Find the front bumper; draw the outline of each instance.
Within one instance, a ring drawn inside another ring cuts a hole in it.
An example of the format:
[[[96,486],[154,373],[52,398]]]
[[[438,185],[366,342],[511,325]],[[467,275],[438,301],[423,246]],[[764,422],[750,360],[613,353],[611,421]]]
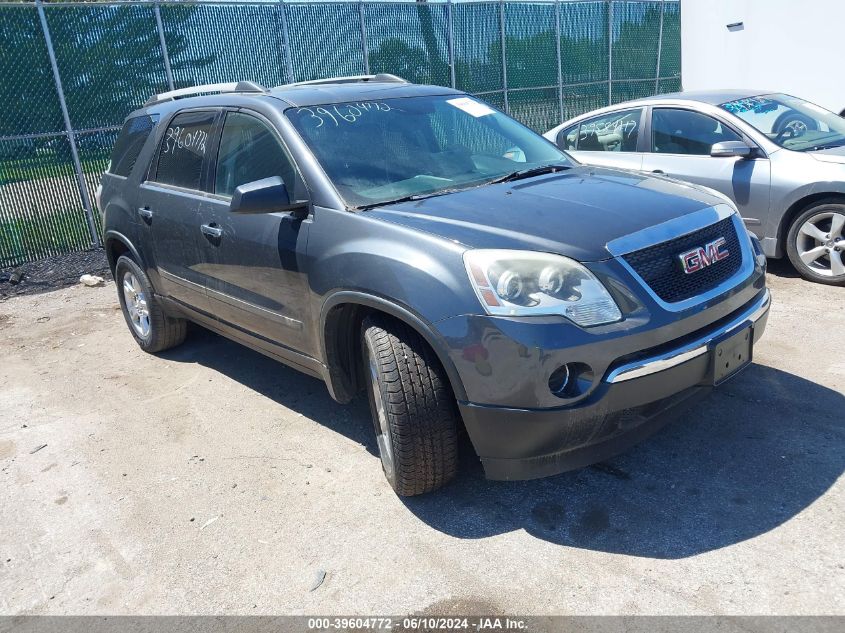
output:
[[[648,436],[686,409],[691,402],[706,395],[712,386],[712,349],[715,342],[751,326],[754,343],[761,337],[766,325],[770,303],[770,292],[764,289],[749,302],[711,327],[676,341],[658,346],[636,356],[624,358],[610,365],[598,386],[584,399],[570,406],[537,409],[484,405],[468,402],[458,403],[465,425],[489,479],[528,479],[552,475],[609,458]]]

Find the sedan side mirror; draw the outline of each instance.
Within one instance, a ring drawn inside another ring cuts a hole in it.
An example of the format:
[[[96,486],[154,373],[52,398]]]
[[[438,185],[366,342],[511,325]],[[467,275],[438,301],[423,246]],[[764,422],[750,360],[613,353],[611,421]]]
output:
[[[278,175],[240,185],[236,188],[230,203],[230,212],[241,214],[258,214],[289,211],[294,212],[298,216],[307,211],[308,207],[307,201],[296,200],[292,201],[283,180]]]
[[[748,158],[753,154],[753,150],[747,143],[740,141],[724,141],[712,145],[710,153],[711,157],[725,158],[732,157]]]

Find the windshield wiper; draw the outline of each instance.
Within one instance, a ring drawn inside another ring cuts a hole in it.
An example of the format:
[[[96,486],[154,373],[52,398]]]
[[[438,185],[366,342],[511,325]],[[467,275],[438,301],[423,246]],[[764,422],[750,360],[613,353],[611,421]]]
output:
[[[572,168],[568,165],[555,164],[538,166],[513,172],[497,178],[480,182],[471,183],[465,186],[448,188],[425,193],[413,194],[385,201],[360,205],[353,208],[356,210],[365,210],[388,205],[440,196],[476,188],[492,184],[517,180],[547,173],[553,173]]]
[[[845,141],[837,143],[822,144],[812,147],[801,151],[814,151],[830,149],[837,148],[845,146]]]
[[[568,165],[552,164],[532,167],[512,172],[487,182],[493,184],[504,182],[509,182],[532,177],[548,173],[554,173],[572,168]]]
[[[366,210],[378,207],[405,202],[420,200],[428,198],[457,192],[463,190],[463,188],[449,188],[426,193],[414,194],[405,196],[394,199],[373,203],[353,207],[357,210]]]

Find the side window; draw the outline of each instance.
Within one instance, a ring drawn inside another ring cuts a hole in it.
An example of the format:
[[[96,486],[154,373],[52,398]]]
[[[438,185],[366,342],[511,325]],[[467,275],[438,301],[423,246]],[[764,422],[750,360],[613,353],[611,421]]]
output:
[[[221,138],[216,169],[214,193],[227,196],[231,196],[236,188],[243,184],[274,176],[278,176],[282,178],[291,196],[294,196],[294,168],[283,147],[272,130],[263,122],[252,116],[235,112],[227,113]]]
[[[652,111],[652,152],[659,153],[693,155],[710,155],[712,144],[724,141],[737,141],[742,140],[740,136],[724,126],[716,119],[694,111],[668,108],[657,108]]]
[[[556,141],[559,148],[565,150],[577,150],[577,145],[579,125],[575,125],[560,131],[557,136]]]
[[[112,153],[110,165],[108,171],[112,174],[122,176],[129,175],[149,135],[158,119],[158,115],[141,115],[126,120],[118,136]]]
[[[578,134],[577,151],[601,151],[636,152],[640,129],[642,109],[637,109],[620,111],[607,114],[582,122]]]
[[[157,182],[196,190],[200,189],[203,164],[209,143],[209,137],[212,125],[216,116],[216,112],[187,112],[178,115],[171,121],[166,130],[160,147],[155,177]]]

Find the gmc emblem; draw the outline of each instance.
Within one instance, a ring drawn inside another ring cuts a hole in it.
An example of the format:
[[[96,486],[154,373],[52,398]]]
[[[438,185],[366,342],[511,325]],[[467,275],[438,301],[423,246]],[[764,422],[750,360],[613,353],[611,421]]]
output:
[[[725,248],[726,241],[724,237],[719,238],[706,244],[705,246],[692,249],[678,255],[685,274],[689,274],[703,269],[718,261],[725,259],[730,255],[729,251]]]

